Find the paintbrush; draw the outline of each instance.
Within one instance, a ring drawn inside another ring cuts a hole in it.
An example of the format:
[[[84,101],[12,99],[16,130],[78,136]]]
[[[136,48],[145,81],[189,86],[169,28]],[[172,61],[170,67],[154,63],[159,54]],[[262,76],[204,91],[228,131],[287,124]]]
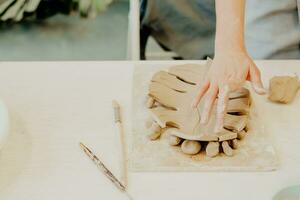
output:
[[[121,115],[121,109],[119,103],[115,100],[112,101],[112,105],[114,112],[114,118],[115,124],[119,133],[120,138],[121,152],[121,174],[121,181],[123,181],[125,187],[127,187],[127,164],[126,151],[126,147],[125,149],[126,144],[124,132],[122,120]]]
[[[91,150],[82,143],[81,142],[79,143],[81,148],[86,154],[103,173],[118,189],[126,194],[128,198],[132,200],[132,198],[128,192],[127,192],[126,188],[112,173]]]

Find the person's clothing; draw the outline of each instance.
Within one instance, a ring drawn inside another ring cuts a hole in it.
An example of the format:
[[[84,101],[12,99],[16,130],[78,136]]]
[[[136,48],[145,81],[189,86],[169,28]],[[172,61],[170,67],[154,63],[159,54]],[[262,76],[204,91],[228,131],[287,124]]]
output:
[[[175,52],[185,59],[202,59],[207,56],[213,56],[214,50],[215,24],[215,0],[166,0],[162,1],[158,0],[142,0],[141,5],[141,41],[142,55],[144,52],[144,48],[146,44],[146,40],[149,35],[153,36],[155,40],[165,48]],[[266,0],[262,1],[258,0],[247,0],[246,8],[245,33],[246,46],[251,56],[256,59],[295,59],[300,58],[300,51],[299,47],[300,41],[300,15],[297,13],[300,6],[300,0]]]
[[[274,59],[300,59],[300,51],[299,47],[300,41],[300,27],[299,14],[297,4],[300,0],[263,0],[265,1],[257,0],[247,0],[245,30],[245,36],[247,48],[252,56],[257,59],[271,58]]]
[[[203,58],[204,56],[213,54],[215,27],[215,21],[214,0],[162,0],[148,0],[142,2],[141,12],[142,10],[141,23],[141,30],[150,30],[150,34],[161,44],[179,55],[185,59],[194,59]],[[140,45],[143,49],[143,44]]]

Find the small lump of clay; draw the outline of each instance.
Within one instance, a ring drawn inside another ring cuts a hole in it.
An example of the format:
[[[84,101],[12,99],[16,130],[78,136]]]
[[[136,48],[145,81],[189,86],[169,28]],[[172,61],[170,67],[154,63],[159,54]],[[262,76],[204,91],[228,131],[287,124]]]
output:
[[[286,104],[292,101],[296,95],[297,92],[300,86],[300,84],[298,80],[298,77],[284,76],[274,76],[270,81],[270,85],[269,100],[275,102],[282,103]]]
[[[233,149],[229,146],[228,141],[223,141],[222,144],[223,152],[228,156],[233,156]]]
[[[186,140],[182,143],[181,148],[183,152],[183,153],[191,155],[197,154],[201,150],[201,146],[200,142],[191,140]]]
[[[160,126],[155,122],[153,122],[150,128],[150,131],[153,133],[160,132],[161,130]]]
[[[237,137],[240,141],[241,140],[246,136],[247,132],[244,130],[241,131],[237,133]]]
[[[155,122],[153,122],[152,125],[149,130],[150,134],[148,136],[149,139],[152,140],[158,140],[156,139],[160,138],[161,134],[161,127]]]
[[[148,134],[148,138],[151,140],[156,140],[160,138],[161,134],[160,132],[155,132],[157,133],[153,133],[149,135]]]
[[[154,106],[155,102],[155,100],[151,97],[149,97],[146,103],[146,105],[148,108],[152,108]]]
[[[235,139],[231,141],[231,145],[233,149],[237,149],[238,147],[238,141],[239,140]]]
[[[169,143],[171,146],[175,146],[179,145],[182,140],[182,139],[176,136],[172,135],[170,135],[169,138]]]
[[[219,142],[209,142],[207,146],[206,147],[206,155],[210,157],[214,157],[218,155],[219,153]]]

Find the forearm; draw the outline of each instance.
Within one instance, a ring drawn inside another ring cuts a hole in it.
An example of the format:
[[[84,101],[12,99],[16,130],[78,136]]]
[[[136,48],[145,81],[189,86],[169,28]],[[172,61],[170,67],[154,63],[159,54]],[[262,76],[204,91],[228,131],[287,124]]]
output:
[[[215,50],[215,54],[226,51],[245,51],[244,36],[244,27],[245,5],[245,0],[215,0],[216,4],[216,27]]]
[[[215,0],[216,4],[216,16],[217,20],[216,24],[215,55],[205,79],[194,102],[194,106],[196,107],[205,95],[205,101],[201,115],[201,123],[205,124],[208,123],[210,114],[215,103],[217,100],[217,106],[215,131],[217,132],[223,130],[224,122],[224,118],[226,114],[229,97],[230,92],[236,91],[243,86],[244,82],[247,80],[251,81],[254,90],[259,94],[265,93],[260,76],[259,70],[246,50],[244,40],[244,30],[245,0]]]

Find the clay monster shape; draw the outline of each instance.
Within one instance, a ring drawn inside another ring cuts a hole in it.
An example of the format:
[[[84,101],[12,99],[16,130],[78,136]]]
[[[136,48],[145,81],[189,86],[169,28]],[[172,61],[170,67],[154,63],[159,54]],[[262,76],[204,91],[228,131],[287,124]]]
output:
[[[150,138],[158,139],[158,126],[170,135],[169,145],[180,145],[183,152],[191,155],[199,153],[204,148],[207,156],[213,157],[219,154],[220,150],[229,156],[233,156],[233,152],[232,148],[237,148],[237,138],[241,139],[240,135],[245,133],[248,120],[248,115],[250,103],[249,92],[245,87],[229,95],[230,100],[228,104],[227,113],[224,120],[224,129],[218,133],[214,133],[215,117],[215,109],[212,113],[212,117],[207,125],[200,125],[201,114],[200,116],[202,106],[201,103],[195,108],[191,106],[193,100],[196,95],[208,69],[208,65],[187,64],[170,67],[168,71],[160,71],[154,74],[149,86],[149,99],[147,103],[153,121]],[[156,127],[154,132],[154,127]]]

